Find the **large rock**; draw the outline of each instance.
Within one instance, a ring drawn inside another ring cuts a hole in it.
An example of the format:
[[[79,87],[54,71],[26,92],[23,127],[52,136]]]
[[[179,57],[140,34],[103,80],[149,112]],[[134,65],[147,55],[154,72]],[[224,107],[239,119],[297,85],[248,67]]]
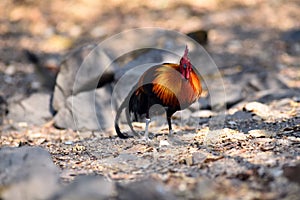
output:
[[[54,110],[57,112],[54,118],[55,125],[60,128],[70,128],[76,130],[96,130],[110,128],[112,127],[110,108],[111,102],[111,87],[108,83],[106,86],[96,90],[96,88],[105,85],[105,84],[113,81],[113,75],[110,67],[111,61],[105,52],[93,45],[90,45],[76,50],[69,55],[62,64],[61,69],[57,77],[56,84],[54,91],[52,105]]]
[[[53,116],[51,111],[50,104],[51,95],[47,93],[35,93],[30,96],[18,102],[11,103],[8,108],[9,112],[7,116],[8,119],[14,122],[25,122],[29,124],[40,125],[50,120]]]
[[[61,108],[57,113],[54,118],[56,126],[63,128],[70,128],[76,130],[103,130],[110,129],[113,125],[113,120],[114,110],[112,106],[111,92],[112,88],[109,84],[107,86],[93,90],[82,92],[76,95],[67,97],[65,107]]]
[[[89,56],[90,52],[97,46],[95,45],[91,45],[79,48],[70,53],[64,60],[61,66],[60,71],[57,77],[53,97],[53,101],[52,103],[54,110],[58,111],[59,109],[64,108],[68,97],[76,94],[81,91],[85,91],[95,89],[99,80],[101,71],[99,70],[104,70],[107,64],[102,63],[98,62],[93,65],[88,63],[83,64],[85,58]],[[90,60],[95,61],[95,59],[99,59],[99,61],[106,60],[106,54],[102,53],[101,55],[98,51],[93,51],[95,55],[90,55],[91,59],[87,59]]]
[[[33,200],[38,199],[45,199],[49,198],[52,194],[58,190],[59,186],[59,171],[52,161],[51,157],[49,153],[43,149],[38,147],[27,147],[15,148],[8,147],[0,149],[0,188],[2,188],[0,191],[0,199],[9,200],[18,200],[29,199]]]
[[[79,176],[71,183],[51,198],[51,200],[81,200],[85,199],[92,200],[99,200],[112,198],[116,193],[115,183],[114,182],[110,182],[106,180],[102,177],[96,176]]]

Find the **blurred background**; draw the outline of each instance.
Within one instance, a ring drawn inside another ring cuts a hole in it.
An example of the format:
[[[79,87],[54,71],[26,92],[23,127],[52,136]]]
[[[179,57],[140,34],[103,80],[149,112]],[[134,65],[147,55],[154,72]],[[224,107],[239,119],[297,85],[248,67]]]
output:
[[[110,2],[104,1],[82,0],[67,1],[67,0],[40,1],[28,0],[4,0],[0,2],[1,16],[1,26],[0,28],[2,40],[1,46],[8,48],[25,48],[49,52],[62,51],[84,42],[94,41],[98,41],[124,30],[137,27],[160,27],[168,29],[175,30],[185,33],[201,29],[208,29],[213,30],[217,29],[211,37],[209,41],[215,43],[234,38],[226,38],[226,32],[229,32],[232,27],[245,32],[258,32],[261,30],[267,30],[286,31],[299,26],[299,5],[298,1],[268,0],[246,0],[242,1],[236,0],[225,1],[223,0],[202,0],[152,1],[142,2],[134,0],[125,1],[119,0],[114,0]],[[227,30],[221,33],[217,31],[222,27]]]
[[[47,89],[41,82],[36,73],[32,58],[28,58],[28,51],[38,56],[41,60],[45,59],[44,65],[48,74],[46,82],[54,77],[59,70],[58,66],[62,55],[77,47],[92,43],[98,43],[111,36],[127,29],[142,27],[160,27],[191,35],[204,30],[208,35],[208,42],[204,46],[214,60],[224,76],[252,71],[254,74],[261,70],[268,70],[262,78],[267,82],[264,83],[252,81],[252,87],[260,89],[262,83],[270,86],[273,75],[269,77],[269,71],[279,75],[279,80],[289,87],[299,87],[300,83],[299,57],[300,53],[300,2],[296,0],[285,1],[281,0],[232,0],[228,1],[220,0],[198,0],[156,1],[118,0],[108,1],[76,0],[72,1],[64,0],[41,1],[27,0],[0,0],[0,17],[0,93],[1,101],[14,102],[35,92]],[[239,78],[235,78],[233,84],[239,84]]]
[[[203,29],[209,31],[209,46],[212,54],[226,53],[231,54],[241,54],[247,56],[267,57],[266,51],[271,51],[271,57],[264,60],[273,63],[272,59],[290,64],[294,61],[289,56],[280,52],[286,44],[280,43],[281,34],[300,27],[299,14],[300,3],[296,0],[285,1],[281,0],[245,0],[241,1],[237,0],[226,1],[222,0],[206,0],[151,1],[143,2],[134,0],[124,1],[120,0],[106,1],[80,0],[69,1],[65,0],[42,1],[26,0],[1,0],[0,5],[1,14],[0,33],[0,70],[12,75],[14,71],[25,70],[29,70],[22,50],[27,49],[35,52],[62,53],[80,45],[91,42],[99,42],[104,39],[127,29],[139,27],[160,27],[187,33]],[[225,60],[216,59],[217,65],[229,65],[233,63],[223,64]],[[230,59],[234,64],[238,64],[236,60]],[[288,41],[295,38],[283,38]],[[12,64],[16,68],[9,68]],[[3,91],[3,84],[0,89]],[[299,43],[299,33],[297,37]]]

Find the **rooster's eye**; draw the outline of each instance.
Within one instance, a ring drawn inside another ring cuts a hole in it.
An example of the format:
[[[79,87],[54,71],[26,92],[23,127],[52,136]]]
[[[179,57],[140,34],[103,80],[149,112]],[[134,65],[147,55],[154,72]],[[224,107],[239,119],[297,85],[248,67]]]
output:
[[[186,70],[187,65],[185,64],[183,66]]]

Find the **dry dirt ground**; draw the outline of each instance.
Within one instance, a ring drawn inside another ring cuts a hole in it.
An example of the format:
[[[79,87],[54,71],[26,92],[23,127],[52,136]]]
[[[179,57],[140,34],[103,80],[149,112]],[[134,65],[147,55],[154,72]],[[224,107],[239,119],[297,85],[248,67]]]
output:
[[[76,47],[89,43],[99,41],[130,28],[155,26],[187,33],[202,29],[209,30],[208,38],[209,44],[205,47],[211,55],[224,76],[233,76],[244,70],[257,72],[261,69],[276,75],[292,91],[297,91],[290,95],[276,96],[276,90],[272,90],[267,97],[262,94],[252,94],[252,99],[257,100],[262,96],[271,98],[258,103],[242,101],[228,109],[224,127],[220,130],[210,130],[204,118],[196,129],[188,124],[183,126],[174,120],[175,136],[181,140],[181,144],[162,145],[163,133],[168,132],[164,127],[150,143],[135,139],[121,140],[112,133],[102,133],[89,131],[83,132],[55,129],[51,123],[38,126],[21,123],[12,124],[4,118],[0,138],[0,147],[40,146],[49,151],[53,161],[61,170],[60,176],[64,184],[70,183],[77,175],[103,175],[108,181],[115,181],[124,185],[141,180],[153,179],[178,199],[300,199],[300,96],[299,92],[300,84],[300,39],[292,39],[292,44],[284,37],[292,30],[300,28],[300,5],[298,1],[263,0],[229,1],[216,0],[210,1],[156,1],[142,2],[133,0],[127,1],[95,1],[85,0],[67,1],[55,0],[51,1],[13,0],[1,0],[0,5],[1,14],[0,33],[0,96],[9,103],[22,98],[37,91],[49,90],[41,85],[32,64],[27,60],[24,54],[25,49],[38,53],[63,54]],[[116,194],[113,194],[110,199],[123,199]],[[260,87],[256,82],[251,87]],[[293,45],[298,42],[298,47]]]

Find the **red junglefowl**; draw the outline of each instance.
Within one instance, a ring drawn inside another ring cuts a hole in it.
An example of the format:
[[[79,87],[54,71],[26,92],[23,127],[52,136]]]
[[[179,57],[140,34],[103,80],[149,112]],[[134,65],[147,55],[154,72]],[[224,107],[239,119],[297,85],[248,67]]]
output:
[[[181,59],[179,64],[165,63],[151,67],[147,71],[143,73],[138,82],[121,105],[117,112],[115,120],[115,129],[119,138],[128,138],[129,136],[121,132],[118,123],[120,115],[123,109],[126,108],[126,113],[127,121],[133,133],[137,134],[133,129],[130,119],[130,115],[133,115],[135,121],[144,116],[146,124],[144,137],[148,140],[148,129],[150,121],[149,111],[152,106],[158,104],[164,107],[166,111],[166,115],[169,129],[169,136],[172,136],[171,116],[177,111],[187,108],[199,98],[202,91],[201,83],[197,74],[194,70],[188,56],[188,48],[186,47],[183,57]]]

